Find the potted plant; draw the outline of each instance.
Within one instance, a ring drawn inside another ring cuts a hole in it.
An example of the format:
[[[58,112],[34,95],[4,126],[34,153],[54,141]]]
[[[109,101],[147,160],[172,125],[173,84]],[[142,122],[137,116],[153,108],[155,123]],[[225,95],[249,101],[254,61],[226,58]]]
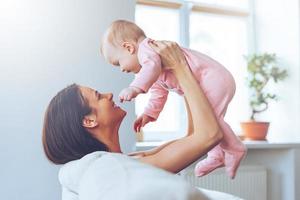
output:
[[[247,72],[248,70],[247,84],[250,90],[251,94],[249,100],[251,111],[251,116],[249,121],[245,122],[241,122],[241,126],[244,138],[246,139],[255,140],[266,140],[266,136],[268,131],[269,126],[269,122],[257,121],[256,119],[256,115],[267,110],[269,105],[269,102],[273,100],[277,100],[277,95],[270,93],[266,90],[266,86],[273,83],[273,84],[283,80],[287,77],[287,71],[277,66],[277,58],[275,54],[264,53],[258,55],[256,54],[246,57],[247,63]]]

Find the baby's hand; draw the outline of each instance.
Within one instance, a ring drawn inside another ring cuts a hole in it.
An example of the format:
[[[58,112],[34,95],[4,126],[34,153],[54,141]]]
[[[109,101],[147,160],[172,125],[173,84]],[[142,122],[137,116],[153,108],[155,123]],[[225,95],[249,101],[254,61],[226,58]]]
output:
[[[143,127],[148,123],[154,121],[155,121],[155,119],[151,117],[144,114],[142,115],[135,120],[134,125],[134,131],[136,132],[140,132],[141,127]]]
[[[130,101],[134,98],[139,94],[142,93],[142,90],[138,88],[133,87],[129,87],[124,89],[120,92],[119,97],[120,102],[126,101]]]

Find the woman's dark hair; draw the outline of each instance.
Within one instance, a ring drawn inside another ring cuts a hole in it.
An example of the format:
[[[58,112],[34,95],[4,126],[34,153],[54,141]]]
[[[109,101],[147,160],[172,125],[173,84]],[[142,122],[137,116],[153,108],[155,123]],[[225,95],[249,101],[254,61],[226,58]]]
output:
[[[44,120],[42,142],[43,140],[43,147],[46,155],[49,160],[56,164],[64,164],[70,161],[78,159],[94,151],[107,151],[107,146],[91,136],[91,135],[82,125],[82,121],[85,115],[91,113],[91,109],[81,93],[78,85],[72,84],[61,91],[51,100],[45,114]]]

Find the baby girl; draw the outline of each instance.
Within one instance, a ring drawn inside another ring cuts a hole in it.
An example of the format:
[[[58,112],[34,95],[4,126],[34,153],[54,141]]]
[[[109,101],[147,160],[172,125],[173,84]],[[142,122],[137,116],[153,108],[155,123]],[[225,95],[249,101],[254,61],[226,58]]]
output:
[[[135,78],[128,88],[123,89],[119,95],[120,101],[129,101],[142,93],[147,93],[150,88],[151,95],[150,99],[142,115],[136,120],[134,126],[136,132],[146,124],[157,119],[165,104],[169,91],[171,90],[183,96],[184,95],[176,79],[170,70],[163,70],[159,55],[148,45],[151,41],[137,25],[131,22],[123,20],[117,20],[111,24],[105,33],[102,40],[101,51],[106,60],[113,65],[119,66],[122,72],[131,73],[135,73]],[[207,174],[217,168],[225,166],[227,174],[230,178],[234,178],[239,165],[246,152],[246,149],[242,142],[238,139],[228,124],[224,121],[224,117],[227,107],[235,92],[235,83],[231,74],[221,64],[209,57],[201,53],[185,48],[181,48],[188,64],[191,70],[208,99],[213,109],[221,127],[224,133],[222,141],[211,150],[208,153],[207,157],[198,163],[195,168],[195,176],[202,176]],[[189,109],[187,104],[187,111]]]

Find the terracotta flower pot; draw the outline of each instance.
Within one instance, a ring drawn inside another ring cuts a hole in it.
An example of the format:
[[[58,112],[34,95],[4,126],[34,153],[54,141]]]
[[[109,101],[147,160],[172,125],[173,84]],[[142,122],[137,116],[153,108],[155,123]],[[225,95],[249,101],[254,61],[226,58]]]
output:
[[[239,123],[241,124],[242,131],[245,138],[245,139],[254,140],[266,140],[266,136],[268,131],[269,125],[271,123],[267,122],[261,122],[253,121],[249,121],[247,122],[243,122]]]

